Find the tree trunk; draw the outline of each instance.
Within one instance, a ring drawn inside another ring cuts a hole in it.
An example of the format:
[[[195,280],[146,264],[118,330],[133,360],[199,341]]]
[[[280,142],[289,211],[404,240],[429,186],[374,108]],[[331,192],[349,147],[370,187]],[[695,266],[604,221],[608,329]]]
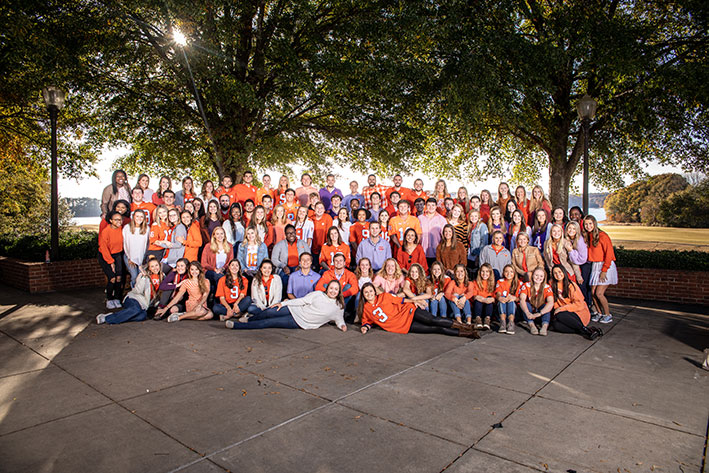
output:
[[[573,175],[574,169],[565,162],[566,160],[564,155],[556,157],[550,157],[549,180],[549,197],[554,207],[560,207],[568,211],[568,203],[570,182]]]

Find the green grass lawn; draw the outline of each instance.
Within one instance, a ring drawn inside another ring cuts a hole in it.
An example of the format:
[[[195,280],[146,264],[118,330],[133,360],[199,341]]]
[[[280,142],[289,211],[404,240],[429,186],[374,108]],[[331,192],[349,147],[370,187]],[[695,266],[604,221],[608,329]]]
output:
[[[673,243],[688,245],[709,245],[709,229],[670,228],[666,227],[627,226],[603,225],[602,229],[607,232],[613,241],[620,240],[627,241]]]

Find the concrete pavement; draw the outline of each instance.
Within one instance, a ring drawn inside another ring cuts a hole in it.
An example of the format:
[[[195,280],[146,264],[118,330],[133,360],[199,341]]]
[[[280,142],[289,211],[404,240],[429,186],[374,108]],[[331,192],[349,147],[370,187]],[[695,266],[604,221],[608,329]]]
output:
[[[25,472],[262,472],[441,472],[584,472],[695,472],[704,469],[709,415],[709,373],[699,368],[703,349],[709,345],[709,318],[704,307],[683,307],[628,301],[612,305],[615,321],[595,343],[572,335],[533,336],[520,328],[514,336],[489,333],[478,341],[434,335],[397,335],[375,330],[363,336],[353,326],[345,334],[330,326],[313,331],[291,330],[229,331],[220,322],[147,322],[96,326],[94,317],[103,307],[100,289],[33,296],[0,285],[0,471]]]

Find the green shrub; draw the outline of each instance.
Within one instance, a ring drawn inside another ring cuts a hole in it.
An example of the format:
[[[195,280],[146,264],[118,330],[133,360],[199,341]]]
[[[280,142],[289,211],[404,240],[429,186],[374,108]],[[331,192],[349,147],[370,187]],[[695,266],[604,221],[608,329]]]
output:
[[[41,262],[45,260],[46,252],[50,247],[50,237],[48,233],[43,235],[28,235],[13,239],[7,236],[0,239],[0,256],[13,257],[25,261]],[[88,230],[60,232],[59,249],[59,260],[91,259],[97,257],[98,251],[98,233],[89,231]]]
[[[616,264],[620,267],[685,270],[694,270],[709,271],[709,253],[705,252],[695,251],[659,250],[655,251],[645,250],[636,250],[626,249],[622,247],[615,247]]]

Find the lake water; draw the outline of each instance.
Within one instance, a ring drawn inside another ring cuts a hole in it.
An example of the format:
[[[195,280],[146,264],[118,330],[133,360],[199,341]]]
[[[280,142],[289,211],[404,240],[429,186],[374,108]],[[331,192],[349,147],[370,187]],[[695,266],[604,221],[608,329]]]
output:
[[[86,225],[100,225],[100,216],[96,216],[94,217],[76,217],[72,219],[72,223],[77,226]],[[604,208],[589,208],[589,213],[595,217],[599,221],[603,221],[606,217]]]

